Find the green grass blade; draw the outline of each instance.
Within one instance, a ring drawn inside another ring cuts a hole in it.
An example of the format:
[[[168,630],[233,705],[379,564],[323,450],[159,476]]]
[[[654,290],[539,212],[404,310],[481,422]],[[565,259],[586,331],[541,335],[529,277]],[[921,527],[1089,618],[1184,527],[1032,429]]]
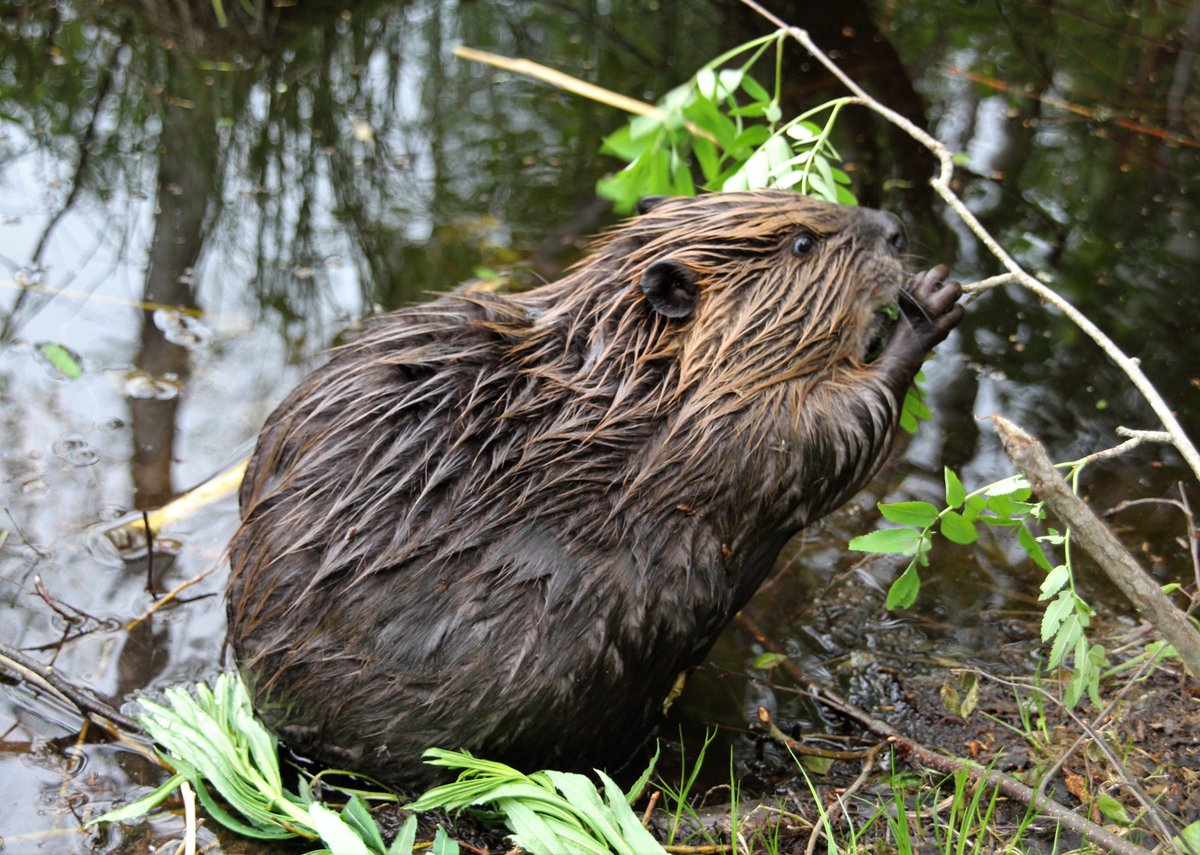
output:
[[[665,851],[658,842],[642,824],[638,816],[634,813],[621,789],[610,777],[600,770],[595,770],[604,785],[604,792],[611,812],[620,829],[623,839],[629,843],[635,853],[664,853]]]
[[[169,778],[161,785],[150,792],[124,806],[110,810],[88,821],[85,825],[90,825],[101,822],[118,822],[142,816],[162,802],[188,778],[184,775],[176,773]]]

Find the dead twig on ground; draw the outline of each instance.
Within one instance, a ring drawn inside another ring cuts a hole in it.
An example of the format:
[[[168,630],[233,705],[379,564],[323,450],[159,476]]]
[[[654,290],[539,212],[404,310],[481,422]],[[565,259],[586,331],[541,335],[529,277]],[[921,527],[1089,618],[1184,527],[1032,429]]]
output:
[[[1004,795],[1030,807],[1074,833],[1117,855],[1150,855],[1149,850],[1128,841],[1023,784],[1005,773],[985,767],[977,762],[944,754],[909,738],[891,725],[874,717],[842,697],[835,691],[810,679],[789,659],[784,659],[782,665],[799,685],[797,691],[847,717],[893,745],[900,756],[911,765],[919,765],[944,774],[965,773],[973,785],[997,789]],[[776,652],[781,652],[761,631],[755,623],[743,613],[736,619],[751,632],[759,643]]]

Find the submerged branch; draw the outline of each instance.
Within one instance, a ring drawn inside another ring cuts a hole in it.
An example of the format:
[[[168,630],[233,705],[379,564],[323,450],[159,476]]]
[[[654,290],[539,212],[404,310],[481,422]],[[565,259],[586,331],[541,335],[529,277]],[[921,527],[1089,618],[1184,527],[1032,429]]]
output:
[[[52,669],[33,660],[4,642],[0,642],[0,668],[8,671],[19,679],[37,683],[73,706],[85,717],[94,716],[131,734],[139,735],[143,731],[136,722],[122,714],[109,704],[96,697],[88,691],[77,687],[61,677]]]

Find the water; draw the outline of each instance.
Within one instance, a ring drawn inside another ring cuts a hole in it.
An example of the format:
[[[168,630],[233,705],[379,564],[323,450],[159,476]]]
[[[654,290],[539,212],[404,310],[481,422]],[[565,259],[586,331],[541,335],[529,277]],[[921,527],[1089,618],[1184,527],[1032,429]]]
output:
[[[119,704],[137,692],[210,677],[224,666],[221,551],[237,520],[231,496],[165,529],[152,556],[123,561],[98,532],[128,512],[152,509],[242,458],[271,407],[364,316],[452,287],[481,269],[503,270],[525,285],[554,276],[613,215],[592,188],[615,164],[597,154],[600,137],[622,122],[612,110],[452,57],[454,43],[534,59],[631,95],[653,99],[718,52],[767,29],[735,5],[613,2],[564,7],[498,3],[312,4],[273,10],[258,24],[232,9],[229,29],[216,28],[210,5],[44,3],[0,12],[0,458],[7,538],[0,550],[0,639]],[[1142,366],[1194,437],[1200,420],[1200,292],[1193,288],[1200,164],[1195,128],[1197,16],[1174,6],[1135,16],[1079,2],[1051,13],[956,4],[874,4],[797,20],[872,92],[923,122],[967,159],[958,191],[1001,242],[1105,329]],[[897,566],[885,560],[859,566],[844,542],[876,524],[874,501],[939,497],[943,464],[978,486],[1010,471],[985,417],[1000,411],[1043,439],[1058,461],[1116,444],[1115,426],[1157,427],[1147,406],[1093,344],[1031,296],[1013,289],[988,293],[926,369],[934,418],[864,494],[784,556],[786,567],[747,614],[770,638],[813,672],[870,698],[871,687],[854,683],[856,653],[905,664],[937,655],[989,662],[1003,649],[1027,650],[1038,573],[1002,541],[937,554],[918,607],[901,619],[884,612],[881,595]],[[80,827],[98,809],[162,779],[155,766],[89,727],[50,696],[11,680],[0,693],[0,828],[5,852],[131,851],[179,833],[168,819],[130,832]],[[860,109],[845,114],[840,142],[863,202],[901,212],[922,257],[948,262],[964,282],[999,269],[923,187],[933,161]],[[736,732],[762,692],[743,675],[760,644],[743,625],[729,631],[674,713],[692,735],[714,721]],[[1151,447],[1090,469],[1084,487],[1097,508],[1195,483],[1169,448]],[[1191,578],[1178,517],[1162,507],[1119,516],[1123,534],[1164,581]],[[786,100],[797,110],[840,93],[794,52]],[[169,605],[131,626],[162,592],[216,567]],[[46,342],[67,347],[83,374],[68,380],[46,355]],[[780,695],[777,715],[805,721],[816,713]]]

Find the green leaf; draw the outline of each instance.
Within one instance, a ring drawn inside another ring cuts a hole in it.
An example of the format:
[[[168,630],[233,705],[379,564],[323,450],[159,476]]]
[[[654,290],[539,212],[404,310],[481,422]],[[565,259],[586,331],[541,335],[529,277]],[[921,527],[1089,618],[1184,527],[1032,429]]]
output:
[[[718,173],[719,166],[716,148],[712,142],[702,137],[693,137],[691,143],[694,156],[706,181],[712,181]]]
[[[1070,570],[1065,564],[1061,564],[1052,569],[1041,585],[1040,592],[1039,601],[1046,600],[1056,595],[1067,584],[1070,579]]]
[[[675,165],[672,175],[671,188],[672,195],[687,196],[695,196],[696,192],[690,170],[685,162],[681,161]]]
[[[915,433],[921,420],[927,420],[932,417],[932,413],[924,403],[922,399],[924,394],[918,385],[919,377],[908,387],[902,407],[900,422],[901,428],[909,433]]]
[[[977,495],[967,496],[962,512],[963,517],[969,522],[974,522],[978,520],[981,514],[986,508],[986,500],[981,496]]]
[[[953,542],[964,545],[971,544],[977,540],[978,534],[975,525],[953,510],[947,510],[941,513],[940,530],[941,534]]]
[[[572,851],[544,818],[518,799],[501,799],[496,801],[496,806],[505,814],[506,822],[513,831],[512,838],[516,843],[532,855],[558,855],[558,853]],[[592,840],[590,845],[584,843],[580,851],[593,855],[606,851]]]
[[[907,501],[892,503],[881,503],[877,505],[885,519],[900,524],[925,528],[931,526],[938,518],[938,509],[932,503],[921,501]]]
[[[1048,573],[1052,572],[1054,568],[1049,562],[1041,545],[1025,525],[1022,525],[1017,533],[1019,543],[1036,565]]]
[[[889,611],[901,608],[909,608],[915,601],[920,589],[920,581],[915,561],[910,563],[902,575],[893,582],[889,589],[885,606]]]
[[[1028,498],[1030,494],[1030,486],[1026,478],[1019,473],[988,485],[984,490],[984,495],[989,497],[998,496],[1012,496],[1021,494],[1020,499]]]
[[[752,664],[752,668],[759,669],[768,670],[778,666],[780,664],[787,661],[788,657],[778,653],[772,652],[767,652],[756,657]]]
[[[718,146],[723,149],[729,149],[740,131],[736,124],[710,101],[701,98],[688,105],[683,112],[684,117],[697,127],[713,135]],[[693,136],[693,140],[701,138]]]
[[[656,746],[655,753],[651,759],[646,769],[639,778],[635,781],[626,794],[626,802],[631,805],[640,798],[652,775],[656,766],[660,753],[661,745],[656,742]]]
[[[429,851],[433,855],[459,855],[460,848],[457,842],[450,837],[443,827],[439,826],[436,831],[433,843]]]
[[[771,135],[769,129],[762,125],[756,124],[746,128],[735,137],[726,148],[727,157],[740,158],[740,153],[748,149],[756,149],[764,143]]]
[[[955,472],[948,467],[944,467],[944,471],[946,503],[951,509],[956,509],[962,505],[965,500],[966,492],[959,478]]]
[[[665,853],[664,849],[642,824],[640,818],[632,811],[619,786],[601,770],[594,770],[604,786],[604,793],[608,808],[616,821],[622,838],[630,847],[633,853]]]
[[[849,544],[850,550],[875,553],[887,553],[914,554],[918,549],[924,534],[919,530],[907,527],[882,529],[853,538]]]
[[[110,810],[89,820],[85,825],[90,825],[102,822],[121,822],[142,816],[161,803],[183,783],[187,780],[186,776],[176,773],[165,781],[155,789],[124,806]]]
[[[603,139],[601,153],[613,155],[628,162],[632,162],[654,143],[650,138],[641,138],[635,141],[632,137],[630,126],[627,124]]]
[[[308,808],[308,814],[313,826],[331,851],[343,855],[371,855],[365,843],[337,813],[319,802],[315,802]]]
[[[733,95],[741,85],[743,80],[744,74],[740,69],[730,69],[722,69],[718,74],[720,96],[724,98]]]
[[[854,206],[858,205],[858,200],[850,190],[843,186],[839,185],[836,189],[836,202],[841,205]],[[929,412],[926,408],[925,412]]]
[[[1041,623],[1041,641],[1044,643],[1055,636],[1064,620],[1074,611],[1074,598],[1068,590],[1060,593],[1059,597],[1046,608]]]
[[[752,190],[765,188],[769,182],[770,162],[767,150],[763,147],[755,151],[747,160],[743,166],[741,171],[747,189]]]
[[[70,380],[79,379],[83,372],[76,355],[60,344],[50,342],[46,342],[39,345],[39,352],[62,376]]]
[[[753,100],[761,102],[771,102],[771,96],[765,88],[748,74],[743,76],[741,83],[742,88]]]
[[[384,843],[378,827],[366,803],[358,794],[352,796],[343,809],[341,815],[343,820],[368,847],[380,852],[384,851]]]
[[[652,136],[664,129],[664,122],[661,114],[635,116],[629,123],[631,140],[635,140]]]
[[[1077,640],[1082,633],[1078,615],[1073,610],[1062,622],[1058,630],[1051,652],[1048,663],[1049,668],[1056,668],[1060,666],[1068,652],[1072,651]]]
[[[786,129],[785,133],[801,144],[810,143],[819,137],[822,131],[820,127],[811,122],[804,121],[791,125]]]
[[[1200,852],[1200,820],[1196,820],[1184,828],[1174,839],[1176,846],[1186,852]]]
[[[413,855],[413,849],[417,828],[417,818],[415,814],[409,814],[392,843],[387,850],[386,855]]]

